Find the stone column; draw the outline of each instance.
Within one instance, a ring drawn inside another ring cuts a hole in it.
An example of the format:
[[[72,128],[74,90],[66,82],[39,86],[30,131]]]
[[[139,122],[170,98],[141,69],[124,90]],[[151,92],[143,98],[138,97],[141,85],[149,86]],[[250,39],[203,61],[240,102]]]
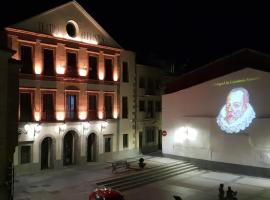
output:
[[[99,55],[98,68],[98,76],[99,80],[104,80],[105,74],[104,58],[104,54],[103,51],[100,51]]]
[[[37,74],[41,74],[43,70],[42,53],[42,49],[40,40],[36,40],[36,43],[34,49],[34,73]]]
[[[59,74],[64,74],[66,70],[66,52],[65,45],[61,43],[57,43],[56,52],[56,73]]]

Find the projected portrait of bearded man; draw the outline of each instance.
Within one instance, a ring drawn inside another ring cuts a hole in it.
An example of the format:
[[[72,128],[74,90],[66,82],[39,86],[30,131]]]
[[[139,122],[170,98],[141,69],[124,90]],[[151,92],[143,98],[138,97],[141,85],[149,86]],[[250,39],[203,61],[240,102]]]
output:
[[[245,130],[250,125],[252,121],[255,117],[255,113],[253,108],[252,107],[249,103],[249,94],[247,90],[245,88],[239,87],[240,88],[235,88],[230,91],[227,97],[226,103],[222,108],[217,118],[217,123],[221,129],[222,130],[226,132],[231,134],[240,132],[241,130]]]

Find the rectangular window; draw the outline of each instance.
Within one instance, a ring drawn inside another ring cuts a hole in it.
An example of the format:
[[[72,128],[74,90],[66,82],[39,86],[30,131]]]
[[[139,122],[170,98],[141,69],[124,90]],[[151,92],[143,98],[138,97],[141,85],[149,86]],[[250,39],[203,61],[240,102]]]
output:
[[[146,95],[154,95],[155,93],[154,88],[154,84],[152,79],[150,78],[147,79],[147,84]]]
[[[139,111],[144,112],[145,110],[145,101],[141,100],[139,102]]]
[[[23,65],[21,69],[21,73],[28,74],[33,74],[33,62],[32,51],[32,47],[28,46],[24,46],[22,45],[20,49],[21,59]]]
[[[47,76],[53,76],[55,71],[54,66],[54,51],[51,49],[43,49],[43,61],[44,75]]]
[[[104,149],[105,147],[104,151],[107,152],[111,152],[112,148],[112,137],[105,136],[104,139]]]
[[[33,116],[32,103],[32,93],[28,92],[30,93],[23,92],[25,93],[20,93],[20,121],[26,122],[28,121],[32,121]]]
[[[122,96],[122,118],[128,118],[128,97],[124,96],[123,98]]]
[[[128,134],[123,134],[123,148],[128,148]]]
[[[123,82],[129,82],[128,66],[128,63],[127,62],[123,62],[123,72],[122,76],[123,74],[122,78]]]
[[[96,80],[97,80],[97,71],[98,61],[97,57],[93,56],[90,56],[88,57],[89,61],[89,79]]]
[[[77,54],[73,52],[67,52],[67,74],[70,76],[77,76],[78,72],[77,74]]]
[[[139,80],[139,88],[145,88],[145,81],[144,77],[140,77]]]
[[[149,143],[155,142],[155,128],[153,127],[147,127],[146,130],[146,142]]]
[[[112,100],[112,96],[110,95],[105,95],[105,100],[104,102],[105,106],[104,104],[105,112],[105,118],[110,119],[112,119],[112,105],[113,107]]]
[[[55,111],[54,104],[54,97],[53,93],[45,93],[43,94],[42,95],[42,120],[51,121],[52,121],[56,118],[54,116]]]
[[[21,146],[21,164],[23,164],[30,163],[31,161],[31,146],[27,145],[29,146],[24,145],[26,146]]]
[[[113,74],[113,64],[112,59],[105,59],[105,80],[108,81],[112,81],[113,79],[112,80]]]
[[[90,120],[94,120],[97,119],[97,95],[92,94],[88,96],[88,117]]]
[[[155,104],[155,111],[157,112],[161,112],[161,102],[160,101],[156,101]]]
[[[154,116],[153,101],[148,101],[147,113],[147,117],[151,118],[155,117]]]
[[[156,90],[159,90],[160,88],[160,80],[156,80],[155,82],[155,86]]]
[[[72,120],[78,119],[77,118],[77,95],[73,94],[68,94],[66,97],[66,107],[67,119]]]

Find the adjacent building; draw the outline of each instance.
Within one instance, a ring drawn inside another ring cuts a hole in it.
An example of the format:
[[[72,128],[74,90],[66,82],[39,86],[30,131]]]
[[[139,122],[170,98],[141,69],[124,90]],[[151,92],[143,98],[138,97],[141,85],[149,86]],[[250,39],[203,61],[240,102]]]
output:
[[[225,171],[244,173],[263,176],[270,176],[269,163],[270,165],[270,137],[269,133],[270,127],[270,109],[269,105],[270,99],[269,93],[270,75],[270,56],[248,49],[243,49],[228,56],[219,59],[184,75],[178,79],[167,85],[166,94],[162,96],[162,129],[167,132],[167,136],[163,137],[163,153],[170,156],[175,156],[195,162],[205,168],[217,169]]]
[[[0,199],[6,200],[7,199],[12,199],[13,193],[13,180],[14,176],[13,169],[13,155],[16,147],[18,143],[18,136],[17,132],[18,128],[18,104],[19,72],[20,63],[14,60],[10,57],[16,52],[6,47],[5,43],[0,44],[0,103],[0,104],[0,124],[1,128],[0,139],[0,155],[1,159],[0,172]],[[1,31],[0,35],[1,41],[5,41],[4,33],[3,35]]]
[[[139,143],[139,151],[144,153],[156,151],[162,149],[162,142],[161,119],[161,96],[163,93],[163,85],[169,75],[165,71],[160,68],[155,67],[147,65],[143,65],[137,64],[136,67],[136,133],[139,138],[138,145]]]

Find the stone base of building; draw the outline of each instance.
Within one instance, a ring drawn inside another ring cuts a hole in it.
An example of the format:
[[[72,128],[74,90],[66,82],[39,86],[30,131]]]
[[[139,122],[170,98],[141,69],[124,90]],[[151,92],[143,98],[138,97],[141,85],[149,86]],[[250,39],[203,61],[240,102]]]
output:
[[[185,157],[167,154],[163,154],[164,158],[165,157],[182,160],[190,162],[202,169],[218,171],[226,172],[230,173],[241,174],[250,176],[254,176],[266,178],[270,178],[270,168],[266,168],[258,167],[243,165],[227,163],[213,161],[198,159]]]
[[[125,150],[118,152],[114,152],[99,154],[97,162],[109,161],[114,160],[119,160],[121,159],[133,157],[138,155],[139,153],[140,152],[136,149],[134,150]],[[42,171],[41,168],[41,164],[39,163],[29,163],[27,164],[16,165],[15,168],[15,174],[18,175],[26,175],[38,173]],[[65,167],[67,167],[63,165],[63,160],[55,160],[51,169],[60,169]],[[85,156],[81,156],[83,157],[78,158],[75,164],[73,164],[78,166],[81,165],[87,165],[87,159]],[[73,165],[69,165],[67,166],[71,166]]]

